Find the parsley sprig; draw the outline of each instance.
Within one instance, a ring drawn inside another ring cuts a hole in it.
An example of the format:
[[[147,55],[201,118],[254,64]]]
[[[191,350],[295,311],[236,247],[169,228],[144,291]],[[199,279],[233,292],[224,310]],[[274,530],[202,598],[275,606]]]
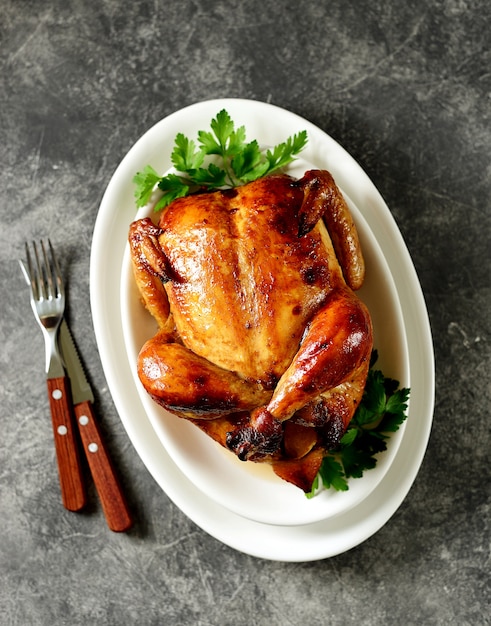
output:
[[[333,488],[338,491],[348,491],[348,478],[360,478],[366,470],[373,469],[377,463],[377,455],[387,449],[387,441],[392,433],[397,431],[406,418],[410,388],[399,388],[399,381],[385,377],[381,371],[372,368],[378,357],[376,350],[374,350],[363,397],[338,448],[327,453],[312,486],[312,490],[306,494],[308,498],[313,498],[322,483],[325,489]]]
[[[182,197],[201,189],[211,190],[242,185],[277,171],[292,162],[305,146],[307,142],[307,131],[301,131],[271,149],[262,150],[256,140],[246,142],[246,133],[244,125],[237,128],[226,110],[222,109],[211,121],[211,131],[199,131],[197,141],[191,140],[182,133],[177,134],[171,156],[171,161],[176,171],[161,177],[151,165],[147,165],[134,176],[136,206],[141,207],[148,203],[156,186],[164,193],[155,206],[156,211],[160,210],[177,198]]]

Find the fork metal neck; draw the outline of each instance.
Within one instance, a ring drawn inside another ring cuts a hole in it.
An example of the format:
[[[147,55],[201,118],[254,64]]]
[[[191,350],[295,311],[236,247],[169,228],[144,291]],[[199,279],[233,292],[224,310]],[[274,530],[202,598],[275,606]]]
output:
[[[58,348],[57,339],[57,335],[58,325],[50,329],[42,328],[45,341],[46,361],[46,373],[48,379],[57,378],[65,376],[65,371],[63,362]]]

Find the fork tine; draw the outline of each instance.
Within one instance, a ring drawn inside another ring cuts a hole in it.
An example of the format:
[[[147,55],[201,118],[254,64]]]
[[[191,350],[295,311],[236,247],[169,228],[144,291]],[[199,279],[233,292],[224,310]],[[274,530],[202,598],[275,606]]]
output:
[[[48,239],[48,244],[52,261],[53,272],[53,276],[55,281],[57,292],[60,296],[64,296],[64,287],[61,273],[57,259],[52,245],[50,239]]]
[[[25,246],[26,260],[27,266],[21,261],[20,261],[22,269],[23,269],[26,280],[30,286],[34,294],[35,292],[34,275],[32,261],[31,256],[29,252],[29,247],[26,241]]]
[[[43,262],[44,278],[43,285],[48,299],[52,299],[56,297],[56,291],[54,285],[52,271],[53,273],[52,265],[48,259],[44,242],[41,240],[40,244],[41,246]]]
[[[37,299],[42,299],[40,298],[47,299],[46,284],[44,279],[44,275],[43,270],[35,241],[33,241],[32,244],[34,252],[34,255],[36,266],[34,271],[33,280],[36,287]]]
[[[28,259],[26,259],[26,263],[19,259],[19,264],[25,280],[28,286],[32,288],[30,273],[27,265],[28,265]],[[27,244],[25,245],[26,249],[26,254],[27,252]]]
[[[50,300],[64,297],[64,286],[61,272],[54,249],[49,238],[46,243],[40,239],[40,252],[34,240],[32,243],[32,254],[27,241],[25,245],[26,263],[19,259],[19,263],[25,279],[27,283],[30,287],[35,300]]]

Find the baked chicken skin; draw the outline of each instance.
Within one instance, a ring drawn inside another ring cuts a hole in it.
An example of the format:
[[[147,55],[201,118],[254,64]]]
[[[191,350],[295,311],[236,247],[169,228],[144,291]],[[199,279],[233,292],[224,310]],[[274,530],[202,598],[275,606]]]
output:
[[[271,463],[277,475],[309,492],[326,450],[337,446],[362,397],[372,349],[372,327],[368,309],[354,293],[363,283],[365,268],[356,228],[344,198],[327,170],[310,170],[298,181],[286,175],[271,175],[232,190],[201,193],[177,199],[162,212],[156,225],[149,217],[136,221],[130,226],[129,238],[134,274],[144,305],[157,321],[160,330],[142,347],[137,364],[140,381],[153,399],[170,412],[191,421],[242,460]]]

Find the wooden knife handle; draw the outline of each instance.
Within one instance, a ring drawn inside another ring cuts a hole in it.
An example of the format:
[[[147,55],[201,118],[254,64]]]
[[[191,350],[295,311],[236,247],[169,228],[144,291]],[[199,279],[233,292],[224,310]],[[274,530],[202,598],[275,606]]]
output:
[[[71,511],[79,511],[84,507],[87,501],[85,486],[83,478],[76,433],[71,408],[71,395],[69,381],[66,377],[47,379],[48,394],[51,412],[61,491],[62,501],[65,508]]]
[[[91,403],[87,401],[76,404],[74,408],[77,423],[83,446],[93,478],[109,528],[116,532],[124,532],[131,527],[132,521],[124,495],[101,435],[100,430],[95,419]]]

